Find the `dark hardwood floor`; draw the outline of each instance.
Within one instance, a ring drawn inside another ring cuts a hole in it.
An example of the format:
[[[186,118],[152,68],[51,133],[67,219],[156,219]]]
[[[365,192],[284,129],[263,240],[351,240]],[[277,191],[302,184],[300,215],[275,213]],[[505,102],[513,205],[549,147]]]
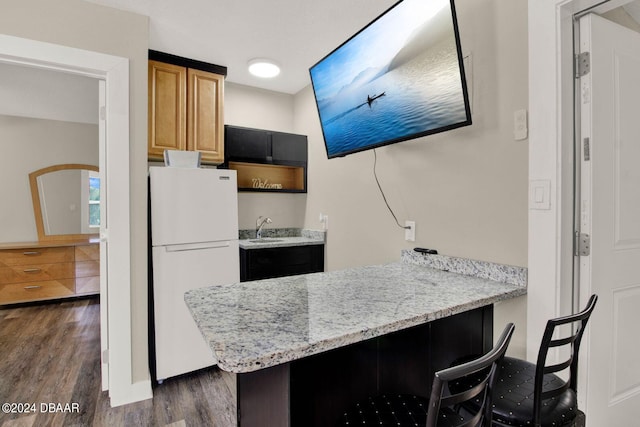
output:
[[[228,379],[217,367],[167,380],[153,389],[154,399],[114,408],[110,408],[108,392],[101,392],[99,302],[97,298],[91,298],[15,308],[0,308],[0,404],[36,404],[36,411],[31,413],[5,413],[6,405],[0,413],[0,427],[36,426],[229,426],[233,423],[223,415],[233,411],[233,403],[220,397],[229,395]],[[68,411],[56,412],[68,404]],[[50,408],[49,403],[63,406]],[[77,404],[75,412],[73,404]]]

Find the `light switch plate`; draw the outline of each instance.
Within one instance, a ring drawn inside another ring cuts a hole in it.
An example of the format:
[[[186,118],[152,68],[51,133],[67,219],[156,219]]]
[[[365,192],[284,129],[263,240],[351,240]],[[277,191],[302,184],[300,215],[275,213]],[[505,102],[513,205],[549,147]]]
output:
[[[531,180],[529,186],[529,208],[533,210],[550,210],[550,190],[551,184],[550,180]]]

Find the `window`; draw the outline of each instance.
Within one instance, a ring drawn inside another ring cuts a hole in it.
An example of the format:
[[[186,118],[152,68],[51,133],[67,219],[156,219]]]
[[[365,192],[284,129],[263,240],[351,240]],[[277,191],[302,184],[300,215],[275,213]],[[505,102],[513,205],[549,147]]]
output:
[[[89,228],[100,228],[100,180],[98,172],[90,171],[89,174],[89,196],[88,200],[89,206]]]

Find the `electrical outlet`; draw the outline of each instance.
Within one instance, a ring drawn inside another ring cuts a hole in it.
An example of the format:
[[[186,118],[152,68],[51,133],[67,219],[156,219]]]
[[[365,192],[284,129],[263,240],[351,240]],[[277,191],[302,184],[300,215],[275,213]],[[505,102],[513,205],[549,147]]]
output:
[[[528,136],[528,129],[527,110],[523,109],[514,112],[514,140],[525,140]]]
[[[405,227],[409,227],[410,228],[405,228],[405,240],[408,241],[415,241],[415,235],[416,225],[415,221],[405,221]]]

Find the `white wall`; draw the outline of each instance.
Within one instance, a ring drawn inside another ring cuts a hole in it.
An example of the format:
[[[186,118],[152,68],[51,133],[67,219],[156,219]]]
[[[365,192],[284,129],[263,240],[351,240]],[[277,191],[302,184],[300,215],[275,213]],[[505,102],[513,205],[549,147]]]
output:
[[[373,177],[373,153],[369,151],[327,161],[316,111],[310,87],[302,91],[296,97],[296,130],[309,135],[310,151],[310,185],[306,225],[316,223],[319,211],[330,215],[331,234],[329,267],[336,268],[371,258],[361,247],[381,246],[386,254],[376,254],[381,260],[397,258],[399,249],[417,246],[434,247],[447,254],[523,266],[527,260],[527,141],[513,141],[513,111],[527,106],[527,59],[526,0],[508,2],[468,0],[456,2],[463,50],[473,55],[473,125],[463,128],[378,149],[378,174],[389,201],[400,220],[411,219],[417,222],[416,243],[404,242],[404,231],[397,227],[383,202]]]
[[[75,163],[98,165],[98,126],[94,125],[0,115],[0,179],[5,185],[0,186],[0,200],[4,201],[5,208],[0,210],[0,243],[15,242],[33,242],[38,240],[28,175],[33,171],[56,164]]]
[[[327,160],[317,113],[310,86],[295,96],[295,130],[309,136],[309,186],[305,224],[306,228],[319,228],[318,216],[320,212],[329,215],[327,251],[327,268],[331,270],[358,265],[396,261],[401,250],[418,246],[438,249],[443,254],[527,267],[528,141],[513,141],[513,111],[528,107],[527,69],[527,2],[523,0],[505,2],[496,0],[458,0],[456,4],[463,52],[472,54],[473,122],[471,126],[378,149],[378,175],[389,202],[401,223],[408,219],[416,221],[416,242],[405,242],[403,230],[398,227],[384,204],[373,177],[373,151]],[[497,306],[495,320],[496,330],[502,330],[506,321],[516,321],[516,333],[510,347],[510,353],[524,356],[526,335],[526,296]]]

